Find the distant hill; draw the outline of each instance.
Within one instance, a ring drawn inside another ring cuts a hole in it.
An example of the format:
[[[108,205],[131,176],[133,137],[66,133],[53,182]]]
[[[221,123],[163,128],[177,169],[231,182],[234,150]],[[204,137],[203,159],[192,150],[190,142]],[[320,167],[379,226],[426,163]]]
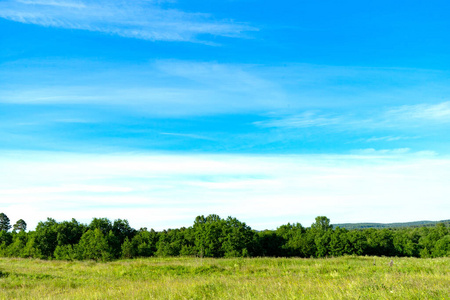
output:
[[[348,230],[353,229],[361,229],[374,228],[378,229],[385,228],[390,228],[413,227],[419,227],[434,226],[438,223],[443,223],[450,227],[450,219],[446,220],[436,221],[417,221],[413,222],[395,223],[351,223],[333,224],[333,228],[338,227],[348,229]]]

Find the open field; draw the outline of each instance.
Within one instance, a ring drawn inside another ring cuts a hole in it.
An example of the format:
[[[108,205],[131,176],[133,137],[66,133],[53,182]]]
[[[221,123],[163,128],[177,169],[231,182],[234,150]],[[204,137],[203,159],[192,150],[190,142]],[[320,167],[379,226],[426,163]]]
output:
[[[90,261],[49,261],[30,259],[0,258],[0,299],[126,299],[149,299],[153,298],[166,299],[450,299],[450,258],[421,259],[411,258],[393,258],[394,265],[389,267],[390,257],[361,257],[347,256],[345,257],[324,259],[268,258],[233,259],[167,258],[152,258],[118,261],[107,263],[98,263]]]

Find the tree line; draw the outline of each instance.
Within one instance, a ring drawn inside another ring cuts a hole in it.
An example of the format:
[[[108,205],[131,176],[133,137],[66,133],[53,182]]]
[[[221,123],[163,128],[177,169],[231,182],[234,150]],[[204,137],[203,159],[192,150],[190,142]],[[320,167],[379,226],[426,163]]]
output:
[[[124,258],[159,256],[239,257],[259,257],[263,256],[282,257],[319,257],[351,255],[402,256],[428,258],[450,256],[450,228],[442,223],[429,227],[386,229],[359,229],[351,230],[333,227],[327,217],[319,216],[309,228],[305,228],[299,223],[282,225],[275,230],[256,231],[234,217],[221,218],[217,215],[197,216],[193,225],[187,228],[170,229],[157,232],[146,228],[133,229],[126,220],[119,219],[112,221],[106,218],[95,218],[88,224],[81,223],[76,220],[58,222],[52,218],[39,222],[35,230],[27,232],[25,221],[19,220],[14,226],[10,225],[8,217],[2,212],[0,218],[0,256],[9,257],[24,257],[65,260],[84,260],[89,259],[103,261]]]

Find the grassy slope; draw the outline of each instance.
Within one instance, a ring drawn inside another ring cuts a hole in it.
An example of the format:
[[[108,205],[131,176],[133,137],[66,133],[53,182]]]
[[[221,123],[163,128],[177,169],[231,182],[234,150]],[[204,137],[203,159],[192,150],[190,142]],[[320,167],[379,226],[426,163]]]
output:
[[[404,258],[394,258],[394,266],[388,266],[391,258],[381,257],[346,257],[323,259],[295,259],[273,258],[233,259],[165,258],[155,258],[117,261],[109,263],[52,261],[0,258],[0,299],[25,299],[55,298],[72,299],[221,299],[448,299],[450,282],[450,258],[426,259]]]

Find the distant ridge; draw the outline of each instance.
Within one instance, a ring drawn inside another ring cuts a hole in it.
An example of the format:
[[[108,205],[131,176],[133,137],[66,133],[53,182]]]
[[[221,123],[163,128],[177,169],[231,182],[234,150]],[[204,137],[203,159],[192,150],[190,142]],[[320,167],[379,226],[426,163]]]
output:
[[[333,224],[333,228],[338,227],[348,229],[357,229],[378,228],[376,229],[383,228],[390,228],[413,227],[423,227],[434,226],[438,223],[443,223],[450,226],[450,219],[445,220],[437,221],[421,221],[397,223],[351,223]]]

